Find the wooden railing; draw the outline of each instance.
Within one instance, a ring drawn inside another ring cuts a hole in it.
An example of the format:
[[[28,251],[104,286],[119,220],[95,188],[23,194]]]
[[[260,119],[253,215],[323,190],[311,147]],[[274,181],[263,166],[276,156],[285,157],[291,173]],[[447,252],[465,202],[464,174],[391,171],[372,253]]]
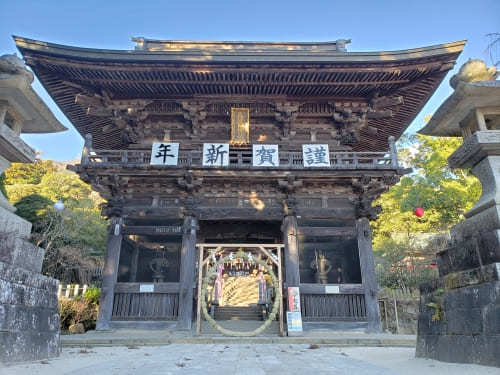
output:
[[[316,294],[301,294],[301,301],[302,319],[305,321],[332,321],[337,320],[358,321],[362,321],[366,320],[366,312],[364,294],[328,294],[324,295]]]
[[[178,311],[179,297],[178,293],[115,293],[112,314],[112,320],[176,320],[178,316]]]
[[[179,283],[146,283],[153,288],[153,292],[141,292],[141,283],[116,283],[115,288],[112,315],[112,320],[175,320],[178,318],[179,300]]]
[[[388,152],[330,152],[330,167],[320,167],[330,169],[398,169],[397,157],[390,151]],[[142,166],[150,164],[151,155],[151,151],[141,150],[91,150],[82,160],[82,165],[99,166]],[[217,168],[240,169],[315,169],[304,167],[302,152],[280,151],[279,154],[280,162],[278,167],[254,167],[252,161],[252,150],[231,150],[229,154],[229,167],[214,167]],[[173,168],[202,167],[202,151],[179,151],[178,163],[177,166],[155,166],[158,168]]]

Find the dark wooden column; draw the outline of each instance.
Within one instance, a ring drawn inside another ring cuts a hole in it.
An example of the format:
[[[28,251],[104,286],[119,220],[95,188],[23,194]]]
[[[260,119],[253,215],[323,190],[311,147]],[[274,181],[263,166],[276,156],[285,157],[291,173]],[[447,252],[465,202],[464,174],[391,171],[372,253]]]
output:
[[[122,222],[120,218],[111,218],[111,223],[109,227],[106,252],[103,274],[98,319],[96,327],[96,330],[111,330],[110,323],[112,314],[114,295],[114,288],[117,280],[117,276],[121,246],[122,242],[121,222]]]
[[[130,277],[130,282],[136,282],[137,280],[137,273],[139,258],[139,247],[137,243],[135,243],[134,248],[132,252],[131,266]]]
[[[299,263],[298,230],[298,225],[295,211],[296,201],[292,198],[288,198],[284,203],[285,215],[282,224],[283,241],[284,245],[285,271],[286,284],[288,287],[295,286],[299,286],[300,282]]]
[[[362,282],[364,290],[365,302],[368,325],[367,332],[381,332],[380,315],[378,300],[378,286],[375,271],[374,259],[373,255],[372,246],[371,229],[368,218],[364,217],[360,217],[356,223],[359,254],[361,273]]]
[[[193,216],[188,216],[184,218],[183,235],[181,253],[180,278],[179,302],[178,323],[178,328],[181,329],[190,330],[192,326],[193,312],[193,288],[195,281],[196,238],[197,219]]]

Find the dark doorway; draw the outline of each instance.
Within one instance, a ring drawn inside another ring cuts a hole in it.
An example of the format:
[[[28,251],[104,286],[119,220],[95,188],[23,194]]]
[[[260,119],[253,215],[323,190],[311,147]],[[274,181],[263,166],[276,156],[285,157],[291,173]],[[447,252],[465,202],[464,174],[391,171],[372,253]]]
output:
[[[281,228],[281,222],[277,221],[273,221],[217,220],[207,220],[199,222],[199,242],[210,243],[246,243],[261,244],[281,243],[282,239]]]

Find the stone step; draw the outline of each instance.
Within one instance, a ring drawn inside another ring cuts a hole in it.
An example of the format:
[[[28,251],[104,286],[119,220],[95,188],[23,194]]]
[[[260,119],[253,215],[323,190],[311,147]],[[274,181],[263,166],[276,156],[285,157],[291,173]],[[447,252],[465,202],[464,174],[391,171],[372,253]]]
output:
[[[219,306],[215,308],[215,312],[214,317],[217,320],[249,320],[262,321],[262,309],[258,306],[253,305],[245,307],[233,306]]]
[[[222,327],[234,331],[246,332],[250,332],[256,329],[261,326],[265,322],[256,320],[230,320],[226,321],[216,321]],[[213,336],[223,336],[218,330],[213,328],[208,322],[204,321],[202,322],[201,333],[202,335]],[[264,336],[277,336],[279,330],[278,321],[273,321],[264,331],[261,335]]]

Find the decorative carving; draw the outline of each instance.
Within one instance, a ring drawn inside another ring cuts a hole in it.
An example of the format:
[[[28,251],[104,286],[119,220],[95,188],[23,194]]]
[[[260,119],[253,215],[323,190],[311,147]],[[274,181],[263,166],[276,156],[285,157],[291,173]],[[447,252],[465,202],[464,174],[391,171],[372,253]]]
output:
[[[188,192],[191,192],[201,186],[203,181],[203,178],[199,177],[195,177],[192,170],[187,170],[184,174],[184,176],[178,178],[177,181],[178,185],[183,188]]]
[[[108,219],[118,218],[122,216],[125,202],[123,198],[114,196],[110,198],[107,202],[100,205],[101,211],[102,216],[103,216]]]
[[[183,101],[179,103],[182,105],[183,112],[183,116],[190,128],[185,131],[186,135],[191,138],[197,138],[205,135],[201,126],[201,124],[205,119],[207,115],[207,111],[206,110],[207,104],[203,102],[193,102]]]
[[[296,198],[292,196],[287,196],[285,200],[284,198],[283,205],[285,216],[295,216],[297,213],[298,202]]]
[[[295,135],[295,131],[292,131],[292,124],[296,119],[299,112],[299,104],[295,103],[285,102],[283,103],[276,103],[275,106],[276,110],[275,117],[276,121],[281,124],[281,131],[278,137],[282,140],[286,140]]]
[[[86,111],[87,115],[99,117],[107,117],[112,121],[113,126],[104,127],[102,131],[109,132],[116,128],[121,129],[121,140],[124,145],[128,145],[131,143],[137,143],[142,140],[142,136],[137,130],[137,124],[145,120],[150,113],[144,109],[153,101],[144,99],[128,100],[113,100],[108,92],[102,92],[102,95],[95,93],[80,93],[75,96],[75,102],[81,105]]]
[[[231,108],[231,144],[242,145],[248,144],[250,141],[250,116],[248,108],[235,108]]]
[[[303,181],[298,179],[293,175],[289,175],[286,180],[282,179],[278,179],[278,185],[281,190],[287,194],[293,193],[294,192],[299,188],[303,186]]]
[[[369,198],[365,196],[362,196],[357,199],[351,201],[355,204],[356,218],[362,218],[364,217],[370,220],[375,220],[381,211],[381,205],[372,206],[373,199]]]
[[[395,97],[380,97],[376,93],[369,103],[363,102],[330,102],[331,110],[330,118],[336,128],[340,143],[343,145],[351,145],[358,142],[360,131],[364,130],[371,135],[377,135],[378,129],[367,125],[370,119],[380,119],[392,117],[394,112],[386,107],[396,106],[402,104],[403,100],[401,96]]]
[[[488,68],[485,62],[479,59],[469,59],[466,63],[462,65],[458,73],[453,76],[450,80],[450,84],[455,90],[460,82],[473,82],[482,81],[495,80],[498,75],[497,67],[493,66]]]

